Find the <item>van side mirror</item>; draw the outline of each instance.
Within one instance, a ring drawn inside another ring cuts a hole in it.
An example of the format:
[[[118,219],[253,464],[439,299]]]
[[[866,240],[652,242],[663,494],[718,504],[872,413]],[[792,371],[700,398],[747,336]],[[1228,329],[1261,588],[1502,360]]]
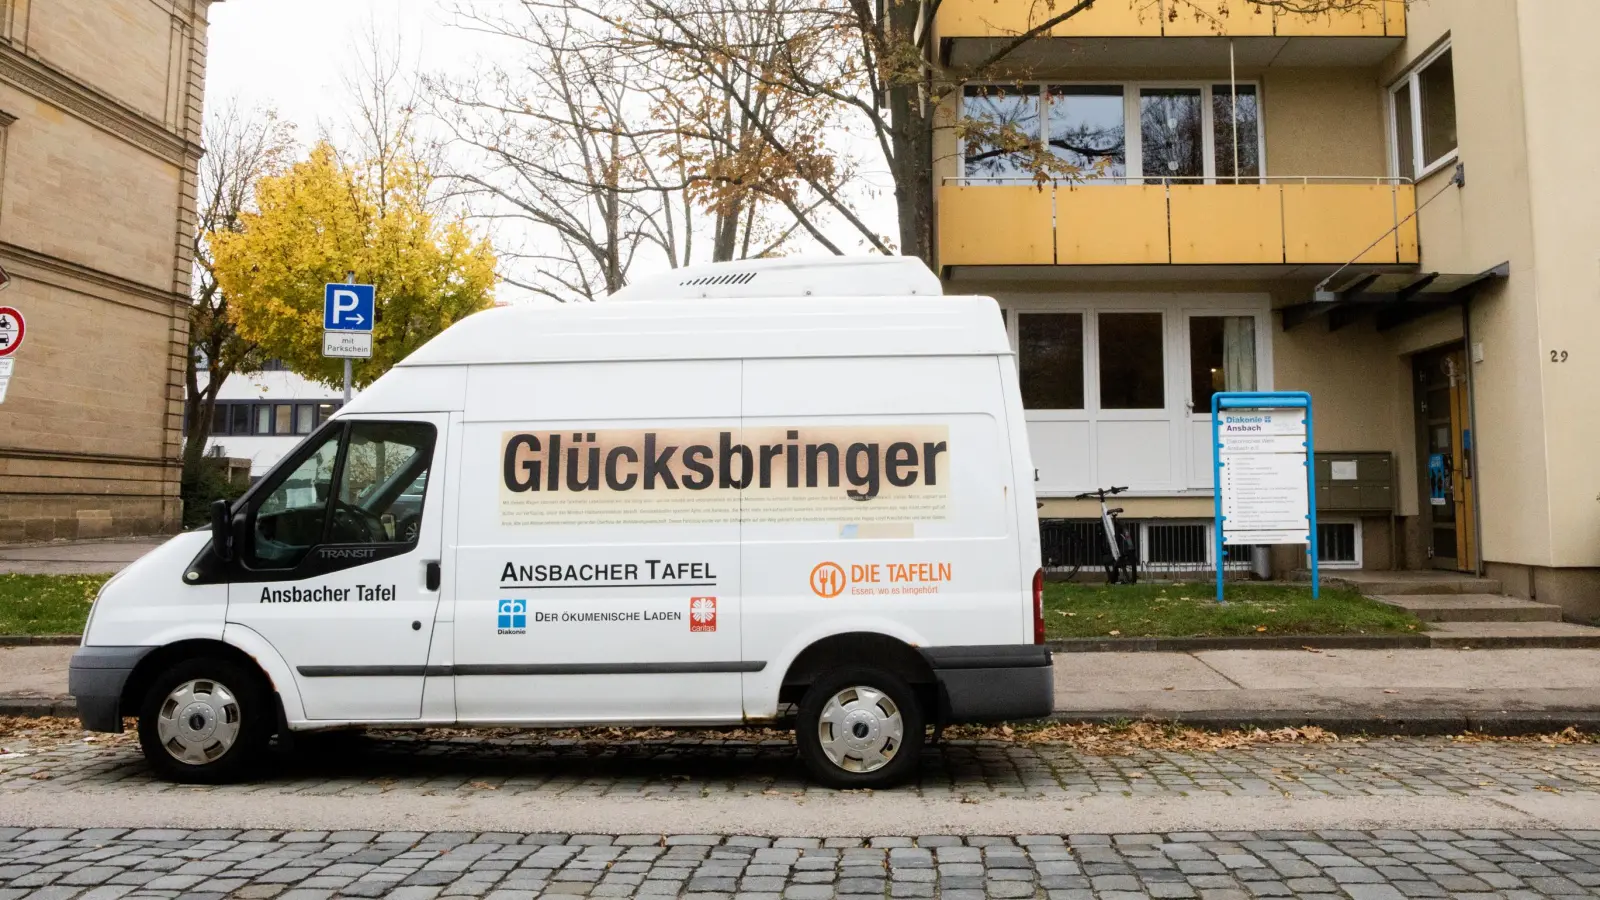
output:
[[[211,505],[211,526],[213,551],[220,560],[231,561],[234,556],[231,504],[228,500],[218,499]]]

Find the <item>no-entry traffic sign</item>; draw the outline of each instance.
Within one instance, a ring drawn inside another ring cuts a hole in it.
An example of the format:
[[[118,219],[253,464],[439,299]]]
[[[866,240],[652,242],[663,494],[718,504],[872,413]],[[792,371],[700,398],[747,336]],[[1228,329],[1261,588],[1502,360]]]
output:
[[[5,357],[14,354],[22,345],[25,333],[25,324],[22,314],[16,308],[5,306],[0,306],[0,357]]]

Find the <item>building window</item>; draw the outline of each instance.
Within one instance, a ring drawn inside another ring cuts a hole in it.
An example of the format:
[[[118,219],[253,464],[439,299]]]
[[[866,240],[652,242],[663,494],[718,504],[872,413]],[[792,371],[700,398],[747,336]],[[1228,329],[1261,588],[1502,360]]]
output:
[[[1391,88],[1391,120],[1394,143],[1393,159],[1396,173],[1405,178],[1421,178],[1456,158],[1458,146],[1453,71],[1453,52],[1447,45],[1429,56]]]
[[[1018,317],[1018,348],[1021,389],[1025,409],[1080,410],[1084,408],[1084,316],[1080,313],[1030,313]]]
[[[1140,128],[1142,148],[1142,170],[1147,182],[1160,183],[1162,179],[1175,178],[1199,180],[1205,176],[1203,107],[1200,88],[1160,88],[1142,90],[1140,94]]]
[[[1106,485],[1127,485],[1139,492],[1172,493],[1211,492],[1214,477],[1208,412],[1212,394],[1220,390],[1272,390],[1270,319],[1265,297],[1236,297],[1229,305],[1186,308],[1193,296],[1107,296],[1097,299],[1089,295],[1072,307],[1055,298],[1027,299],[1010,308],[1008,317],[1040,496],[1067,496]]]
[[[981,124],[982,133],[972,133],[964,140],[965,173],[970,177],[996,181],[1028,181],[1032,178],[1028,162],[1030,144],[1038,142],[1040,123],[1040,92],[1037,86],[1024,85],[1019,87],[970,86],[965,90],[964,107],[966,117]]]
[[[1074,180],[1089,183],[1121,182],[1131,178],[1159,184],[1170,178],[1198,182],[1224,179],[1259,178],[1264,170],[1259,87],[1251,82],[1236,85],[1207,83],[1183,85],[1095,84],[968,85],[963,94],[963,175],[977,183],[1033,183],[1041,148],[1046,147],[1057,160],[1079,170]]]
[[[316,407],[309,404],[301,404],[296,407],[295,433],[301,435],[309,434],[314,429],[316,421]]]
[[[1215,168],[1218,179],[1258,178],[1262,174],[1260,162],[1259,103],[1255,85],[1222,85],[1212,86],[1213,138]]]
[[[1362,564],[1360,521],[1348,522],[1319,522],[1317,527],[1318,535],[1318,560],[1321,565],[1331,568],[1360,568]]]
[[[1047,115],[1050,151],[1057,157],[1080,170],[1086,182],[1108,178],[1119,179],[1126,175],[1126,137],[1123,91],[1121,85],[1056,85],[1048,90]]]
[[[1253,316],[1198,316],[1191,316],[1189,323],[1191,398],[1194,414],[1209,413],[1214,393],[1226,391],[1253,391],[1257,389],[1255,320]]]
[[[245,435],[251,432],[251,408],[249,404],[229,404],[230,435]]]
[[[1161,313],[1100,313],[1098,317],[1100,408],[1109,410],[1162,409],[1165,405],[1164,338],[1163,317]]]
[[[254,405],[255,428],[254,433],[258,435],[270,435],[272,431],[272,407],[266,404]]]

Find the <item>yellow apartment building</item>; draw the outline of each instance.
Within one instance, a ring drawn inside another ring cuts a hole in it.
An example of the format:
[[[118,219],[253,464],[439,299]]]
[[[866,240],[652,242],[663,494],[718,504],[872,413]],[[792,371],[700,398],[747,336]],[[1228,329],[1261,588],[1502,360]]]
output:
[[[206,0],[0,0],[0,264],[13,279],[0,304],[20,309],[27,324],[0,411],[0,542],[94,537],[175,530],[178,526],[183,379],[205,62]]]
[[[1600,357],[1584,343],[1600,333],[1600,109],[1591,92],[1600,81],[1600,2],[1582,0],[1375,0],[1358,10],[1310,15],[1268,11],[1242,0],[1101,0],[946,100],[941,116],[1012,125],[1082,170],[1078,178],[1037,183],[1016,152],[942,128],[935,153],[937,261],[950,290],[998,297],[1018,355],[1044,519],[1094,519],[1099,505],[1070,498],[1095,487],[1128,485],[1121,504],[1137,526],[1147,565],[1209,565],[1212,506],[1209,405],[1214,390],[1308,390],[1314,397],[1323,554],[1327,566],[1478,571],[1500,580],[1508,592],[1560,605],[1574,618],[1600,617]],[[1033,0],[943,0],[934,23],[934,53],[958,72],[1052,12]],[[1278,547],[1269,558],[1276,573],[1303,566],[1303,552]]]

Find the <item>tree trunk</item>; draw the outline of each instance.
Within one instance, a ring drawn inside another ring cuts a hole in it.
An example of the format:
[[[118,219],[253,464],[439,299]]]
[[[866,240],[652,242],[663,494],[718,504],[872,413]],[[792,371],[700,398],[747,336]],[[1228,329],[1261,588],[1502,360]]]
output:
[[[890,146],[894,156],[889,165],[894,180],[901,255],[918,257],[930,266],[934,266],[932,216],[933,191],[932,176],[933,131],[936,101],[932,98],[926,82],[892,84],[888,92],[890,120]],[[912,43],[922,3],[898,2],[886,5],[886,31],[890,45]]]
[[[186,392],[184,404],[185,420],[187,428],[184,437],[182,460],[183,471],[187,474],[195,473],[203,455],[220,387],[229,373],[213,365],[208,371],[208,384],[203,392],[198,387],[198,377],[192,348],[186,370]]]

